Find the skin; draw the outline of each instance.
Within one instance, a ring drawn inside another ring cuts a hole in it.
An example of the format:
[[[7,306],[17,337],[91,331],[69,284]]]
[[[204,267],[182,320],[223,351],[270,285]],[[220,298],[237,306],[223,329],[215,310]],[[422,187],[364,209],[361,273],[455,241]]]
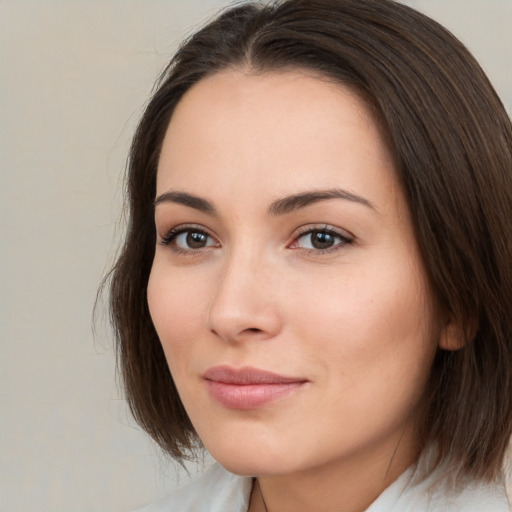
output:
[[[158,167],[155,218],[158,242],[148,288],[149,308],[177,388],[197,433],[214,458],[235,474],[258,476],[269,511],[362,511],[418,457],[418,445],[415,430],[418,409],[440,335],[433,327],[432,305],[406,202],[395,175],[393,159],[365,102],[350,89],[298,71],[257,74],[247,70],[230,70],[205,78],[189,90],[178,105],[167,130]],[[306,380],[296,390],[266,405],[248,410],[232,410],[212,399],[202,373],[218,364],[237,368],[248,366]],[[307,192],[341,189],[358,197],[322,199],[284,211],[269,211],[269,207],[279,199]],[[216,212],[198,210],[197,205],[177,198],[176,191],[207,200]],[[318,250],[308,229],[322,230],[330,248]],[[264,510],[259,492],[254,487],[249,511]],[[189,231],[169,240],[169,231],[185,226]],[[193,232],[200,243],[193,247],[189,243]]]

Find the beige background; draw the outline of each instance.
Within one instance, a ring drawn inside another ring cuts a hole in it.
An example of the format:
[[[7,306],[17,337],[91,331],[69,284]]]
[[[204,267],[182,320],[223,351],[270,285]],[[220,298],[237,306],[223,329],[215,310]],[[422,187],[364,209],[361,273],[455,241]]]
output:
[[[91,315],[98,283],[115,250],[115,233],[120,231],[121,178],[130,137],[156,76],[181,38],[225,3],[219,0],[112,0],[104,1],[66,0],[0,0],[0,333],[0,512],[64,512],[125,511],[151,500],[177,484],[175,466],[167,464],[130,420],[115,384],[110,334],[100,318],[96,340],[91,333]],[[418,0],[409,2],[448,26],[471,48],[489,74],[508,109],[512,111],[512,0]]]

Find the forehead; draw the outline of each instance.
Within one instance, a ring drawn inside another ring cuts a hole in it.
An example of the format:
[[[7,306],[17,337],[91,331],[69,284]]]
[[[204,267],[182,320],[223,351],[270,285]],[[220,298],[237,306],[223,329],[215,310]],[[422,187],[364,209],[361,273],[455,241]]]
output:
[[[200,195],[209,195],[220,189],[221,184],[228,182],[233,190],[250,192],[276,196],[296,192],[302,189],[343,187],[355,192],[363,190],[371,194],[373,188],[396,188],[392,157],[369,108],[359,95],[349,88],[299,71],[274,72],[259,74],[228,70],[201,80],[186,93],[175,109],[163,143],[157,178],[157,194],[172,188],[191,188]]]

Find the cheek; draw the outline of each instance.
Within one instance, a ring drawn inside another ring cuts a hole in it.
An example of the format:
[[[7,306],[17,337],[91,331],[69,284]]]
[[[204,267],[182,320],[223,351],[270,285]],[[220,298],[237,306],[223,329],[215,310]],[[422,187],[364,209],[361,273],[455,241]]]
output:
[[[435,349],[430,328],[431,321],[424,281],[420,272],[405,263],[389,269],[385,276],[380,275],[378,264],[368,266],[368,271],[353,275],[347,275],[342,279],[325,281],[322,287],[297,288],[293,293],[294,301],[289,313],[295,317],[294,333],[311,350],[310,357],[318,359],[320,353],[322,364],[330,378],[335,379],[343,389],[372,393],[386,385],[390,387],[406,387],[417,395],[421,392],[428,374]]]
[[[343,430],[344,438],[338,442],[357,447],[364,440],[375,439],[404,428],[415,420],[415,412],[422,398],[434,354],[434,350],[425,321],[427,313],[422,295],[413,287],[379,286],[373,279],[364,283],[358,280],[359,287],[352,287],[347,284],[342,293],[336,285],[326,289],[322,299],[318,294],[310,295],[312,307],[309,311],[309,320],[296,318],[300,324],[296,331],[307,347],[307,356],[309,360],[320,364],[315,367],[319,392],[314,403],[317,416],[324,416],[326,421],[316,429],[324,428],[326,436]]]
[[[202,280],[198,279],[191,280],[183,273],[165,271],[154,264],[148,284],[147,297],[151,317],[163,348],[172,373],[175,366],[181,362],[185,363],[187,353],[191,348],[205,322],[205,299],[207,295],[206,290],[201,289]]]
[[[311,280],[303,279],[297,282],[287,301],[290,306],[289,314],[295,316],[295,321],[301,325],[300,330],[306,329],[312,333],[322,331],[331,339],[335,337],[342,340],[347,344],[358,343],[358,339],[364,338],[367,342],[377,346],[385,340],[399,342],[400,338],[414,336],[420,332],[425,332],[429,322],[422,285],[418,280],[411,279],[411,274],[392,276],[387,279],[376,279],[370,273],[366,275],[346,276],[342,278],[326,280],[320,286],[313,276]]]

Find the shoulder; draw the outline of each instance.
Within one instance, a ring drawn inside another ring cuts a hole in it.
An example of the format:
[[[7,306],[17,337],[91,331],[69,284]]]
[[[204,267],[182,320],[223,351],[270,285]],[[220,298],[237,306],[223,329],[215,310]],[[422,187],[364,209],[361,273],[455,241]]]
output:
[[[160,500],[133,512],[245,512],[248,506],[252,483],[252,479],[248,477],[240,477],[229,472],[216,463],[202,473],[193,477],[189,483]]]
[[[465,487],[461,492],[443,493],[434,494],[432,501],[431,510],[445,510],[448,512],[479,512],[483,511],[490,512],[510,512],[509,503],[504,483],[489,483],[475,482]]]
[[[418,484],[414,484],[413,472],[407,471],[387,489],[380,496],[370,507],[366,512],[435,512],[439,511],[448,512],[510,512],[510,507],[504,482],[497,483],[473,482],[458,490],[450,490],[446,487],[433,484],[435,475]]]

